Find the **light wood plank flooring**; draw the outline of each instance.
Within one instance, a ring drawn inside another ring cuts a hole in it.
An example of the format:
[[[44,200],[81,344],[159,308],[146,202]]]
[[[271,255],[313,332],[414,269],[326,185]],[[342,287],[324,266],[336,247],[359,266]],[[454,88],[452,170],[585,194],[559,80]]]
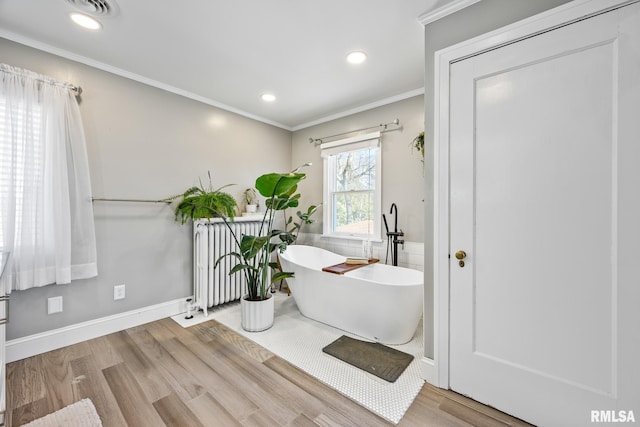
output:
[[[184,329],[170,319],[164,319],[12,363],[7,366],[7,426],[18,426],[57,410],[83,398],[91,398],[105,426],[387,426],[391,424],[285,361],[214,320]],[[399,426],[524,426],[528,424],[454,393],[425,384]]]

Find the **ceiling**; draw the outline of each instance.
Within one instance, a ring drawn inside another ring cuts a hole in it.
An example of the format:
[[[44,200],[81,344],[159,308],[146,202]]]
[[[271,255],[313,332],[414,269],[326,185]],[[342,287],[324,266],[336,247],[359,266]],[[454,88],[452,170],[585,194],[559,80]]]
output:
[[[445,6],[457,0],[269,0],[0,0],[0,36],[190,97],[289,130],[295,130],[361,110],[422,93],[423,89],[424,45],[422,25],[418,21],[419,16]],[[92,5],[105,1],[112,7],[110,14],[97,17],[103,29],[90,31],[73,24],[69,18],[71,11],[92,11]],[[358,65],[348,64],[345,56],[354,49],[366,52],[368,60]],[[261,95],[268,92],[276,95],[276,101],[268,103],[261,100]]]

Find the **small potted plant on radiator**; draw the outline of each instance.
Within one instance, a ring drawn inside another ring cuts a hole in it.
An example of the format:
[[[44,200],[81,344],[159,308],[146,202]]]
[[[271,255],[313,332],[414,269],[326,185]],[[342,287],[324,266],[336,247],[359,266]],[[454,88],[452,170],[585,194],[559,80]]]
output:
[[[297,207],[300,194],[296,193],[298,184],[307,175],[298,171],[303,167],[311,164],[307,163],[291,172],[282,174],[272,173],[263,175],[256,179],[255,187],[262,196],[266,198],[262,224],[257,235],[237,235],[230,223],[231,219],[219,212],[215,213],[223,220],[240,249],[222,256],[216,261],[215,267],[226,257],[234,257],[238,262],[231,270],[229,274],[244,274],[247,286],[247,294],[241,298],[241,304],[242,326],[244,330],[255,332],[268,329],[273,325],[274,315],[274,299],[270,291],[272,283],[293,276],[291,272],[278,271],[272,275],[270,270],[278,268],[276,262],[272,260],[272,254],[277,250],[282,253],[289,243],[296,240],[291,232],[274,228],[275,212]]]
[[[244,191],[244,197],[246,205],[246,213],[253,213],[257,212],[257,195],[254,189],[253,188],[249,188]]]

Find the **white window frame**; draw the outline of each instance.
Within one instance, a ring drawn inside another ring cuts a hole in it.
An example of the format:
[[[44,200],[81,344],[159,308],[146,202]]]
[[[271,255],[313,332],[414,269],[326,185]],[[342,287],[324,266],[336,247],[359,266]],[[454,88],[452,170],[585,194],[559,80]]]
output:
[[[382,175],[382,159],[380,143],[380,132],[366,134],[321,144],[321,155],[323,159],[323,237],[347,239],[381,241],[381,223],[382,213],[381,209]],[[335,190],[335,155],[360,149],[376,147],[375,162],[375,187],[373,193],[373,231],[369,234],[334,232],[334,211],[333,194]]]

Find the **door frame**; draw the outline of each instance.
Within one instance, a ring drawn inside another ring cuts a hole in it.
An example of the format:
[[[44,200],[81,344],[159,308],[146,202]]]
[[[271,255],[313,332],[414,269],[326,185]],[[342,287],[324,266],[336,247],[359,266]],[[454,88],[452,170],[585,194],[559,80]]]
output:
[[[449,389],[449,366],[450,264],[450,231],[449,132],[450,119],[449,112],[449,103],[450,71],[451,65],[462,60],[505,46],[596,15],[640,1],[640,0],[576,0],[502,28],[439,51],[435,53],[434,130],[434,240],[433,244],[434,262],[433,280],[434,286],[434,363],[423,366],[425,377],[431,384],[445,389]]]

